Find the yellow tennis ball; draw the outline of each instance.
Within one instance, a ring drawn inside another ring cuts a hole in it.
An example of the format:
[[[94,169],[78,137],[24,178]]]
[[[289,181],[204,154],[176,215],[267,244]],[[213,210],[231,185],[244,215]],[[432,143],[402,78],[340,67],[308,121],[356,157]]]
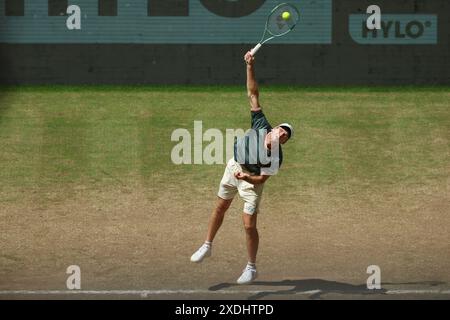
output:
[[[291,16],[289,12],[286,11],[282,13],[282,17],[285,21],[286,20],[290,19],[290,15]]]

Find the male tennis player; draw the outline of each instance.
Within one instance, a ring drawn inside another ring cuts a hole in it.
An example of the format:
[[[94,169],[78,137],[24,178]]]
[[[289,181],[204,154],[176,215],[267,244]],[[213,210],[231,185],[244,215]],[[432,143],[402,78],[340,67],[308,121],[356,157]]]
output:
[[[259,92],[254,73],[254,57],[248,51],[244,57],[247,67],[247,90],[251,108],[251,120],[252,128],[241,138],[236,138],[234,146],[234,158],[229,160],[219,187],[217,204],[210,218],[205,242],[191,257],[191,262],[200,262],[211,255],[212,242],[223,221],[224,215],[237,192],[244,201],[243,220],[246,233],[248,257],[248,263],[242,274],[237,280],[237,284],[249,284],[257,277],[256,258],[259,241],[259,236],[256,226],[258,209],[262,194],[264,184],[270,176],[276,173],[282,161],[282,152],[280,144],[284,144],[293,134],[293,129],[291,125],[284,123],[276,127],[272,128],[265,116],[259,103]]]

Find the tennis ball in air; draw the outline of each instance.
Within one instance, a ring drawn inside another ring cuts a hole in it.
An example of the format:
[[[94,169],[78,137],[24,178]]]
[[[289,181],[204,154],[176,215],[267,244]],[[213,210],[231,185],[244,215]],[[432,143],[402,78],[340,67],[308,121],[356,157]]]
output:
[[[286,11],[282,13],[282,17],[285,21],[286,20],[290,19],[290,15],[291,16],[289,12]]]

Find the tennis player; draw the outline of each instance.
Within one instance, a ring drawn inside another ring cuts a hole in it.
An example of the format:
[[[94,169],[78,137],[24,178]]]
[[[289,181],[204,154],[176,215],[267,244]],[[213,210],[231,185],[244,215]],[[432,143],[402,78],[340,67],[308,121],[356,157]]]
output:
[[[229,160],[219,187],[217,204],[210,218],[205,242],[191,257],[192,262],[200,262],[206,257],[211,256],[213,240],[223,221],[225,214],[237,192],[244,201],[243,222],[245,230],[248,255],[248,262],[241,275],[237,280],[237,284],[248,284],[257,278],[256,259],[259,241],[259,237],[256,224],[264,184],[272,175],[276,174],[283,160],[281,145],[287,142],[293,135],[293,128],[289,123],[284,123],[272,128],[265,116],[259,103],[259,93],[254,71],[254,58],[249,51],[244,55],[247,71],[247,90],[251,108],[251,123],[252,127],[243,137],[235,139],[234,150],[234,158]]]

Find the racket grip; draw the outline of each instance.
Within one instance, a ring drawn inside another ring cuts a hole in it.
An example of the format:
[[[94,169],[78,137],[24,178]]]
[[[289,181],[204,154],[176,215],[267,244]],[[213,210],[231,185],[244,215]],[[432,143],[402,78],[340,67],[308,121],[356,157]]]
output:
[[[250,52],[253,57],[261,47],[262,46],[261,43],[258,43]]]

